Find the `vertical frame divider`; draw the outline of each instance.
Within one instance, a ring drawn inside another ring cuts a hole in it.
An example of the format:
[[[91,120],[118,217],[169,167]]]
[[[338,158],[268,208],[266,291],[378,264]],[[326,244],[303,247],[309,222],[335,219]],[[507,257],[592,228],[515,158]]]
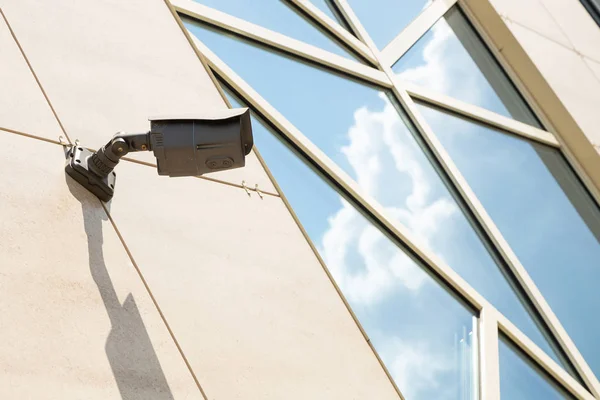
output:
[[[481,400],[500,400],[500,381],[499,348],[498,325],[497,311],[490,307],[484,307],[480,314],[479,318],[480,334],[479,338],[480,344],[480,364]]]

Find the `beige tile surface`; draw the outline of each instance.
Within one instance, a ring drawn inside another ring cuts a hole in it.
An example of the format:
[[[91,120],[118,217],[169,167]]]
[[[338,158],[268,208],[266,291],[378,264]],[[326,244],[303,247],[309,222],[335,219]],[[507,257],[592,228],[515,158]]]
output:
[[[96,0],[91,2],[64,0],[49,1],[35,0],[1,0],[0,4],[21,43],[65,128],[71,139],[78,138],[85,147],[99,148],[117,131],[140,132],[149,130],[148,118],[153,116],[197,113],[201,114],[226,106],[163,0],[130,0],[126,1]],[[256,184],[268,191],[275,190],[256,160],[249,160],[249,167],[240,170],[214,174],[215,178],[239,184],[244,179],[252,188]],[[131,156],[149,162],[155,162],[151,153],[138,153]]]
[[[544,5],[564,34],[572,44],[574,48],[582,54],[595,60],[600,63],[600,29],[596,23],[591,17],[588,12],[578,0],[537,0],[544,4]]]
[[[0,14],[0,128],[11,129],[55,140],[63,134],[52,112],[23,57],[4,20]]]
[[[0,399],[126,399],[153,400],[202,398],[193,379],[99,202],[63,173],[64,157],[62,147],[42,141],[0,131],[0,158],[6,167],[0,181]]]
[[[539,0],[489,0],[493,5],[499,14],[504,17],[542,37],[546,38],[567,47],[572,47],[569,41],[554,20],[552,16]]]
[[[280,198],[266,196],[262,201],[255,193],[250,197],[241,189],[190,178],[171,179],[156,176],[151,167],[126,162],[120,168],[115,196],[110,204],[112,216],[143,273],[193,368],[210,399],[398,399],[396,393]]]
[[[584,60],[592,72],[596,77],[599,82],[600,82],[600,62],[596,62],[585,57],[584,56]]]
[[[510,29],[549,84],[589,139],[597,144],[600,140],[600,132],[597,128],[600,124],[600,115],[598,111],[600,103],[600,84],[597,78],[581,56],[551,41],[542,38],[516,24],[507,22]]]

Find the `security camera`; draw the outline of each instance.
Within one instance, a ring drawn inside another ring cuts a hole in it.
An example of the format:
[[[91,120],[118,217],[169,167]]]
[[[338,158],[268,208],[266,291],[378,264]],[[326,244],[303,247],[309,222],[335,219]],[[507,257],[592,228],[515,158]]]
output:
[[[172,177],[193,176],[241,167],[245,166],[245,156],[249,154],[253,146],[250,112],[247,108],[220,111],[204,117],[188,116],[150,118],[150,132],[138,134],[118,133],[104,146],[95,153],[77,145],[69,147],[67,153],[66,173],[103,201],[108,201],[113,197],[116,177],[114,169],[122,157],[131,152],[144,151],[152,151],[157,160],[158,174]]]

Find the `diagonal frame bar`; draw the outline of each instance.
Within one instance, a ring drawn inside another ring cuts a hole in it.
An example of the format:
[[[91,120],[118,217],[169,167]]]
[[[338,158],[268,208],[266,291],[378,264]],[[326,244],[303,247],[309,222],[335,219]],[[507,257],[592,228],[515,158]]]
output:
[[[586,390],[570,375],[551,358],[544,352],[524,334],[515,327],[513,323],[508,320],[504,315],[496,312],[496,329],[504,334],[539,366],[547,373],[569,391],[575,395],[578,399],[585,400],[594,400],[594,397]]]
[[[390,87],[390,83],[384,73],[378,70],[360,63],[286,36],[219,11],[190,0],[172,0],[171,3],[175,8],[177,12],[212,25],[265,44],[283,51],[303,58],[310,61],[383,87]]]
[[[550,329],[584,381],[596,397],[600,397],[600,385],[587,363],[537,287],[496,226],[448,154],[424,119],[420,114],[411,98],[398,79],[396,79],[391,67],[380,63],[380,67],[388,76],[394,85],[392,89],[396,97],[413,122],[418,131],[442,168],[446,176],[450,179],[473,214],[484,229],[506,263],[512,271],[539,313]],[[345,0],[334,0],[355,31],[360,32],[360,36],[371,49],[376,58],[381,61],[381,57],[376,47]]]
[[[383,65],[391,67],[452,7],[456,4],[458,0],[435,0],[428,6],[381,51],[380,60]]]
[[[560,144],[554,135],[548,132],[513,119],[501,115],[488,110],[453,98],[416,85],[406,81],[402,81],[397,77],[392,78],[398,81],[400,86],[403,86],[408,93],[412,98],[480,122],[494,127],[523,138],[535,141],[542,144],[557,148],[560,148]]]
[[[377,61],[372,54],[369,48],[363,43],[323,12],[312,4],[309,0],[288,0],[310,16],[318,23],[329,31],[333,35],[350,47],[357,53],[368,61],[373,65],[377,64]]]

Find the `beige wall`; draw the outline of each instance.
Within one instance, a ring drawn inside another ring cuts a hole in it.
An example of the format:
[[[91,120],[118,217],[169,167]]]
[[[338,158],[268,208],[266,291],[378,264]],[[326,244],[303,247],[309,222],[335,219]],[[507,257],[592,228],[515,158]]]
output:
[[[563,104],[592,143],[600,150],[600,63],[600,29],[578,0],[490,0],[498,13]]]
[[[210,399],[390,399],[399,398],[281,199],[276,195],[259,196],[232,185],[246,184],[277,193],[256,157],[252,154],[245,169],[218,174],[216,182],[195,178],[170,179],[158,176],[152,166],[125,161],[118,167],[116,195],[105,211],[100,202],[64,175],[64,149],[56,142],[63,133],[89,147],[98,148],[117,130],[140,131],[148,129],[148,115],[195,112],[225,105],[162,0],[35,1],[31,0],[0,0],[0,6],[56,113],[56,118],[4,21],[0,20],[0,157],[3,167],[0,183],[0,399],[202,399],[198,383]]]

